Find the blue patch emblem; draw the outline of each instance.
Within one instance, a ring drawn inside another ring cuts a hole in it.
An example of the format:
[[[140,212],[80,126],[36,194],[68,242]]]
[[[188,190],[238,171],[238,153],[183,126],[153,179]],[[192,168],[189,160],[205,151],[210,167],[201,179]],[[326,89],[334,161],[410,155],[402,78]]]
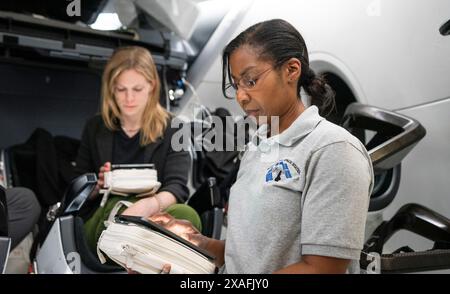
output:
[[[300,175],[300,171],[295,163],[294,163],[290,160],[286,159],[284,160],[280,160],[267,169],[265,181],[266,183],[274,181],[277,182],[281,180],[284,180],[289,179],[296,175]]]

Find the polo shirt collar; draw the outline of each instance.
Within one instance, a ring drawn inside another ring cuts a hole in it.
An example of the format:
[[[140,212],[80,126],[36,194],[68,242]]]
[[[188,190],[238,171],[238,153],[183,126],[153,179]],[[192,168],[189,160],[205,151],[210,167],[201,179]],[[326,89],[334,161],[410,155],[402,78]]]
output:
[[[285,130],[281,133],[268,139],[278,143],[278,144],[286,146],[291,146],[299,140],[306,136],[313,131],[316,127],[324,118],[320,116],[318,110],[317,106],[313,105],[304,110],[298,118]],[[258,135],[266,134],[268,129],[268,125],[262,125],[257,131]]]

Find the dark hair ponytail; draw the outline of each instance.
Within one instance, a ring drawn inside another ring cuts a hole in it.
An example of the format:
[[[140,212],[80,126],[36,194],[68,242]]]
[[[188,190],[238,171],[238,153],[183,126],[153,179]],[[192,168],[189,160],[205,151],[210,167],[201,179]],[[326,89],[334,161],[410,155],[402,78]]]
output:
[[[229,57],[234,51],[244,45],[248,45],[256,49],[261,58],[269,60],[273,62],[274,68],[279,68],[287,61],[292,58],[296,58],[300,60],[302,73],[297,86],[297,93],[300,98],[300,91],[302,87],[311,98],[311,103],[319,107],[321,115],[325,116],[331,113],[335,105],[334,98],[334,92],[322,76],[316,76],[313,70],[309,68],[309,60],[307,48],[303,38],[299,32],[289,23],[280,19],[275,19],[255,24],[241,33],[226,46],[223,52],[222,58],[223,64],[223,72],[222,89],[223,93],[227,98],[226,91],[227,82],[231,82],[231,77],[229,65]]]
[[[298,90],[300,93],[300,87],[303,87],[306,92],[311,98],[311,104],[316,105],[320,109],[322,116],[328,116],[335,108],[335,93],[333,89],[329,85],[326,81],[323,75],[317,76],[313,70],[308,67],[304,73],[303,69],[298,85]]]

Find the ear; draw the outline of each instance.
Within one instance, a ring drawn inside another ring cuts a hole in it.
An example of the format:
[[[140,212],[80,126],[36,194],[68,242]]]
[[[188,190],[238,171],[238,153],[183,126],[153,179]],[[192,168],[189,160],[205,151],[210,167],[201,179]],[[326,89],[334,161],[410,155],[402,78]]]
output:
[[[285,63],[286,69],[286,75],[288,83],[292,82],[296,82],[299,78],[301,74],[301,63],[299,59],[295,58],[291,58]]]

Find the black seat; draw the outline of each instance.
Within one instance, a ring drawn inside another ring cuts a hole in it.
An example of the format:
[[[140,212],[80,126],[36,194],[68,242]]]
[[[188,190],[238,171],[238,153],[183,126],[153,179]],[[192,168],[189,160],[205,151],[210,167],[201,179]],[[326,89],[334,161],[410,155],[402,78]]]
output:
[[[215,178],[214,177],[210,177],[202,184],[190,198],[187,203],[189,205],[196,210],[196,211],[200,216],[202,223],[202,234],[215,239],[220,239],[222,227],[224,219],[224,202],[223,200]]]
[[[8,213],[7,206],[5,189],[0,185],[0,237],[4,237],[8,236]]]
[[[87,242],[84,231],[84,220],[80,217],[74,217],[74,231],[75,237],[76,247],[80,256],[81,261],[83,262],[86,267],[95,272],[102,273],[124,272],[124,270],[121,266],[117,265],[107,264],[109,263],[102,264],[99,259],[90,249]]]
[[[80,273],[101,273],[124,272],[123,268],[113,265],[105,264],[101,264],[96,256],[91,251],[86,241],[84,233],[84,222],[82,218],[78,216],[83,205],[94,188],[97,182],[96,174],[93,173],[80,176],[73,180],[67,189],[62,199],[61,205],[58,210],[54,211],[55,215],[47,215],[48,219],[52,219],[40,243],[42,251],[45,246],[49,246],[63,252],[66,259],[69,253],[77,252],[80,256]],[[55,225],[57,229],[56,234],[60,234],[56,238],[61,240],[61,244],[55,244],[54,238],[51,237],[51,231]],[[37,266],[37,270],[40,274],[40,267],[39,262],[43,262],[48,256],[41,257],[38,251],[36,258]],[[48,268],[43,270],[49,270]]]
[[[78,214],[95,186],[97,181],[97,178],[95,174],[91,173],[92,174],[86,174],[75,179],[68,188],[64,196],[62,203],[62,216],[71,216],[70,222],[73,227],[73,231],[74,237],[73,241],[76,249],[79,254],[84,267],[90,271],[88,272],[101,273],[124,272],[123,268],[117,265],[106,264],[102,264],[94,253],[90,249],[87,242],[84,231],[84,222],[82,218],[78,216]]]
[[[5,189],[0,185],[0,274],[3,274],[5,272],[7,261],[9,254],[11,244],[11,240],[8,236],[8,213],[7,206]]]
[[[358,137],[364,144],[370,156],[374,170],[375,178],[374,188],[370,200],[369,211],[375,211],[383,209],[389,205],[393,200],[398,191],[401,173],[401,162],[414,147],[425,135],[426,131],[419,122],[409,117],[390,111],[358,103],[352,103],[347,108],[344,115],[342,126]],[[373,136],[369,140],[367,131],[371,132]]]
[[[403,273],[446,269],[450,269],[450,219],[443,216],[421,205],[415,204],[406,204],[397,211],[397,212],[390,220],[382,222],[377,228],[367,242],[364,247],[360,262],[363,269],[368,267],[372,259],[366,257],[376,253],[380,256],[379,261],[380,272],[385,273]],[[434,242],[434,246],[429,250],[419,252],[415,252],[408,246],[404,246],[388,254],[383,254],[383,248],[387,241],[396,233],[401,230],[406,230],[428,239]]]
[[[224,202],[221,196],[220,190],[214,177],[210,177],[189,200],[187,204],[192,207],[199,213],[202,223],[202,234],[215,239],[220,239],[222,227],[224,220]]]
[[[379,273],[398,273],[446,269],[450,268],[450,220],[443,216],[423,206],[416,204],[406,204],[389,220],[381,223],[368,239],[361,254],[360,265],[362,269],[369,269],[376,259]],[[343,126],[356,135],[364,142],[372,161],[375,175],[375,183],[373,192],[371,196],[369,211],[375,211],[383,209],[393,201],[398,191],[401,175],[401,162],[420,140],[425,136],[426,132],[422,125],[414,119],[394,112],[370,106],[355,103],[350,105],[345,112]],[[406,230],[417,234],[434,242],[434,246],[430,250],[415,252],[408,246],[404,246],[388,254],[383,254],[383,248],[386,243],[399,230]],[[366,138],[366,130],[376,133],[368,141]]]

